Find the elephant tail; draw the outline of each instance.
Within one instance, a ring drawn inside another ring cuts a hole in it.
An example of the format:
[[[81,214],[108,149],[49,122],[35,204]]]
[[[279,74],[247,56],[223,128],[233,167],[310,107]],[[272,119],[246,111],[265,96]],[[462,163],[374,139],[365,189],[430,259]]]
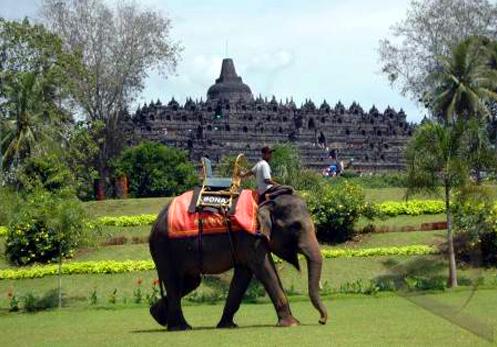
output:
[[[156,266],[156,270],[158,277],[158,282],[161,298],[164,298],[165,296],[165,292],[164,283],[162,278],[161,273],[157,267],[158,266],[158,262],[157,259],[158,259],[155,247],[153,242],[150,242],[149,245],[149,249],[153,260]]]
[[[166,226],[167,222],[167,213],[169,205],[166,206],[159,214],[152,228],[151,233],[149,237],[149,248],[151,256],[155,264],[158,277],[158,283],[160,291],[161,298],[165,298],[165,287],[164,280],[161,275],[160,266],[160,259],[161,255],[159,254],[160,250],[158,246],[160,244],[159,240],[163,235],[167,234]]]

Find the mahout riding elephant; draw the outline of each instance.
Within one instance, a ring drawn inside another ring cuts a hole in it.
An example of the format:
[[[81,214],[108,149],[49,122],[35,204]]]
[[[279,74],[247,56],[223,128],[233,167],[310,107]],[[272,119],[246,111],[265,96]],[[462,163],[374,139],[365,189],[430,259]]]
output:
[[[259,209],[257,217],[263,236],[240,232],[227,233],[203,236],[200,244],[197,238],[174,239],[168,237],[168,205],[161,212],[152,229],[149,239],[150,252],[155,263],[159,278],[162,298],[150,308],[150,312],[156,321],[170,330],[181,330],[192,329],[182,314],[181,299],[200,285],[202,273],[211,274],[220,274],[234,267],[234,273],[221,319],[217,325],[218,328],[232,328],[237,326],[234,321],[234,315],[238,311],[243,296],[253,276],[261,282],[273,302],[278,319],[277,326],[295,326],[299,323],[291,313],[288,300],[271,256],[271,252],[299,269],[298,254],[303,254],[307,261],[308,275],[308,290],[311,302],[320,314],[320,323],[325,324],[327,320],[327,311],[320,298],[319,287],[322,265],[322,258],[313,223],[304,201],[296,195],[282,195],[275,198],[271,204]],[[164,294],[163,285],[167,294]]]

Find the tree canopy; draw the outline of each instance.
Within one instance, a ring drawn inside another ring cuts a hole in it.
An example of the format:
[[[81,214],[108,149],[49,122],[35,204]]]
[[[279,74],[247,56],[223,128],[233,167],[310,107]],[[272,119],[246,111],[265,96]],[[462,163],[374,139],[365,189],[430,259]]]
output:
[[[64,137],[65,126],[71,119],[66,107],[65,101],[67,97],[67,84],[63,72],[66,66],[74,61],[74,57],[62,49],[62,43],[60,39],[40,25],[33,25],[26,19],[21,22],[0,20],[0,116],[2,164],[5,169],[17,166],[21,160],[35,154],[42,153],[55,143],[60,143]]]
[[[117,175],[124,174],[128,176],[130,184],[129,190],[131,194],[136,197],[172,196],[183,192],[193,187],[197,182],[197,177],[195,169],[189,160],[186,152],[178,149],[155,143],[142,143],[140,145],[126,149],[115,163],[115,171]]]
[[[166,75],[175,69],[181,49],[179,44],[170,38],[171,20],[160,12],[143,9],[135,2],[128,1],[120,2],[112,8],[103,0],[42,0],[42,15],[49,29],[60,36],[64,47],[79,54],[81,63],[66,71],[74,99],[77,103],[88,121],[102,121],[104,126],[100,135],[103,140],[97,142],[99,146],[97,169],[102,179],[109,177],[108,162],[123,149],[125,135],[119,121],[127,114],[126,110],[144,86],[144,81],[151,69],[157,69],[161,74]]]
[[[410,96],[417,101],[422,101],[427,91],[433,87],[427,77],[439,68],[439,57],[449,54],[450,50],[462,41],[475,36],[483,36],[492,39],[497,39],[497,5],[486,0],[413,0],[405,18],[391,28],[392,37],[381,40],[379,50],[382,71],[392,84],[400,88],[401,94]]]

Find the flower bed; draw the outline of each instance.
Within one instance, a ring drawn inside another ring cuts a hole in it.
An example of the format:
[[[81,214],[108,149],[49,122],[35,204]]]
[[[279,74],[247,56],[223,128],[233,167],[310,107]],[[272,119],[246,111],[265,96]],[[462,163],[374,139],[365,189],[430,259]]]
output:
[[[138,260],[116,261],[105,261],[71,262],[62,265],[62,274],[66,275],[79,274],[96,274],[119,273],[146,271],[154,270],[155,266],[151,260]],[[389,256],[398,255],[426,255],[438,253],[438,248],[432,246],[420,245],[411,245],[413,246],[358,249],[323,249],[321,252],[324,258],[353,257]],[[31,278],[38,278],[48,276],[57,275],[58,271],[58,265],[55,264],[51,265],[37,265],[30,267],[0,270],[0,280],[4,280],[8,279],[13,280]]]

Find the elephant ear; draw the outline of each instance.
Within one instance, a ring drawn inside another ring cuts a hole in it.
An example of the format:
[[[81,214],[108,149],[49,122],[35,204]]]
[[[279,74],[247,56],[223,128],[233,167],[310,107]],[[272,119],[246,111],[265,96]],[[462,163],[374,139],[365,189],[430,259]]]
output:
[[[267,205],[258,209],[257,217],[259,228],[260,233],[265,236],[268,241],[271,239],[272,222],[271,215],[271,208]]]

